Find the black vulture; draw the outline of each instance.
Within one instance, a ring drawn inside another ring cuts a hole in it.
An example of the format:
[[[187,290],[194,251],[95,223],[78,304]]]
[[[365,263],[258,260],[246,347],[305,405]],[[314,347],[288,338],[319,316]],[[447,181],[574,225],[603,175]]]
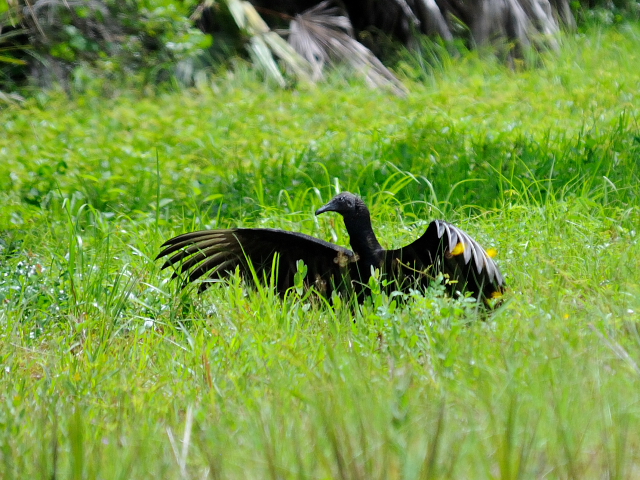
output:
[[[345,191],[316,211],[316,215],[332,211],[342,214],[349,237],[352,250],[300,233],[264,228],[239,228],[198,231],[177,236],[162,244],[164,248],[155,259],[169,256],[162,268],[178,265],[171,279],[184,275],[184,286],[206,275],[212,279],[221,279],[238,269],[245,279],[252,278],[251,265],[260,282],[274,271],[274,284],[280,296],[293,286],[298,260],[303,260],[308,270],[304,281],[306,288],[311,287],[329,299],[334,291],[347,295],[354,292],[360,302],[367,294],[369,280],[375,268],[379,269],[387,289],[403,291],[424,288],[439,274],[443,274],[450,293],[467,292],[489,304],[488,299],[500,297],[505,289],[505,281],[497,265],[482,247],[465,232],[451,224],[441,220],[432,221],[423,235],[408,246],[393,250],[385,250],[378,241],[372,227],[369,211],[362,199]],[[200,293],[212,283],[204,281],[199,286]]]

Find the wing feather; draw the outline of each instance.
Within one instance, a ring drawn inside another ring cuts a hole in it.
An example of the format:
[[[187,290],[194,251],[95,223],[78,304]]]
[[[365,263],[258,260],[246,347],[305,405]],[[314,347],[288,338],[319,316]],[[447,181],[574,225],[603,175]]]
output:
[[[238,268],[244,279],[252,279],[252,267],[260,280],[270,273],[276,257],[278,266],[276,283],[278,292],[282,294],[293,285],[298,260],[303,260],[308,269],[305,283],[309,286],[322,286],[322,293],[329,297],[334,288],[344,288],[343,280],[353,268],[356,258],[350,250],[304,234],[273,229],[257,228],[237,228],[226,230],[207,230],[182,234],[170,239],[162,245],[163,249],[156,258],[168,257],[161,268],[176,267],[172,277],[186,275],[185,285],[200,279],[206,275],[214,279],[219,279],[231,274]],[[206,282],[200,284],[199,291],[205,290],[210,283]]]
[[[388,271],[393,271],[392,262],[399,262],[401,269],[400,274],[404,277],[412,277],[415,282],[427,286],[430,280],[439,273],[448,274],[451,280],[457,280],[450,283],[450,290],[470,291],[476,298],[491,298],[496,292],[503,293],[505,286],[505,281],[497,265],[477,241],[465,232],[452,224],[439,220],[434,220],[420,238],[405,247],[395,250],[390,250],[386,253],[385,264]],[[430,275],[421,276],[415,272],[420,272],[431,270]]]
[[[445,229],[449,239],[449,251],[451,254],[458,245],[459,241],[458,237],[458,233],[455,229],[449,228],[452,226],[450,225],[446,225],[446,229]]]
[[[181,263],[177,269],[173,272],[172,279],[173,279],[184,273],[189,272],[197,264],[199,269],[206,264],[206,270],[215,270],[220,270],[223,263],[231,262],[235,260],[235,255],[229,252],[212,251],[202,250],[202,251]],[[189,282],[194,281],[197,277],[192,278],[191,275],[194,273],[195,269],[190,272]]]

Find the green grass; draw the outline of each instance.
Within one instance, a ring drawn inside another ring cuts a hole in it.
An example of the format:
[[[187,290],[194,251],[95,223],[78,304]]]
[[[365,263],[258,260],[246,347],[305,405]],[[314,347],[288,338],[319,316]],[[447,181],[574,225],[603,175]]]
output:
[[[89,93],[68,98],[52,92],[0,111],[0,360],[0,477],[5,478],[426,478],[590,478],[631,479],[640,476],[640,286],[640,124],[640,29],[637,25],[567,37],[560,53],[541,58],[540,68],[513,72],[471,55],[447,61],[425,86],[408,80],[412,95],[402,100],[346,82],[295,91],[274,91],[251,78],[218,80],[197,90],[141,97],[126,93],[107,99]],[[152,260],[164,239],[190,229],[218,226],[266,226],[299,231],[347,244],[346,233],[339,218],[312,215],[338,188],[360,192],[373,210],[374,226],[385,246],[400,246],[421,234],[429,220],[438,217],[456,222],[488,247],[497,247],[498,261],[511,286],[504,306],[483,320],[470,302],[448,299],[437,287],[399,306],[385,295],[376,295],[355,314],[346,304],[333,309],[292,293],[284,302],[267,289],[247,290],[237,278],[200,296],[178,290]]]

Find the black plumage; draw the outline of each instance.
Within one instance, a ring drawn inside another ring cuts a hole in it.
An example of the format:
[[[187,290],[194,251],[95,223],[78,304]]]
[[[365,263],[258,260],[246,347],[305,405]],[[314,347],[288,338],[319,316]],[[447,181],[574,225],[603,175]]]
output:
[[[343,294],[355,293],[360,300],[366,295],[372,268],[381,270],[382,279],[392,280],[387,289],[406,291],[411,288],[425,288],[440,273],[444,274],[450,292],[468,292],[484,301],[501,296],[505,287],[505,281],[497,265],[482,247],[466,233],[449,223],[439,220],[432,221],[423,235],[411,244],[396,250],[385,250],[378,241],[372,228],[369,210],[360,198],[345,191],[316,211],[316,215],[331,211],[342,214],[349,235],[352,250],[300,233],[264,228],[237,228],[222,230],[207,230],[183,234],[168,240],[157,258],[168,257],[162,268],[176,265],[173,277],[184,276],[185,285],[206,276],[212,279],[221,279],[238,269],[244,278],[252,278],[250,263],[260,282],[275,271],[275,288],[282,295],[293,286],[298,260],[303,260],[307,268],[305,285],[330,298],[334,290]],[[201,293],[210,283],[205,281],[198,286]]]

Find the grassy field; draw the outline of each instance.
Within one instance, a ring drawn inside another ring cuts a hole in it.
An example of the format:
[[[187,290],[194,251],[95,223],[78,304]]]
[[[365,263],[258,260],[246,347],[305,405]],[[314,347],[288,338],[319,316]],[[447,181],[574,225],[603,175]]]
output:
[[[128,91],[108,99],[89,91],[78,95],[40,94],[20,106],[5,106],[0,112],[0,478],[140,479],[144,478],[477,479],[634,479],[640,475],[640,29],[638,25],[571,36],[557,54],[541,57],[539,67],[514,72],[473,54],[443,61],[423,85],[407,79],[411,94],[403,100],[339,79],[328,85],[285,91],[271,89],[245,73],[227,77],[193,90],[143,96]],[[376,231],[385,247],[398,247],[419,236],[433,217],[454,221],[488,247],[495,247],[510,288],[503,307],[482,319],[471,302],[445,298],[437,287],[400,305],[380,293],[354,314],[346,305],[331,309],[293,294],[284,302],[267,289],[247,290],[237,278],[198,297],[193,291],[179,292],[153,260],[165,238],[191,229],[234,226],[265,226],[299,231],[344,244],[349,241],[339,218],[312,214],[338,190],[358,191],[371,207]],[[419,63],[408,58],[401,69],[419,79]]]

